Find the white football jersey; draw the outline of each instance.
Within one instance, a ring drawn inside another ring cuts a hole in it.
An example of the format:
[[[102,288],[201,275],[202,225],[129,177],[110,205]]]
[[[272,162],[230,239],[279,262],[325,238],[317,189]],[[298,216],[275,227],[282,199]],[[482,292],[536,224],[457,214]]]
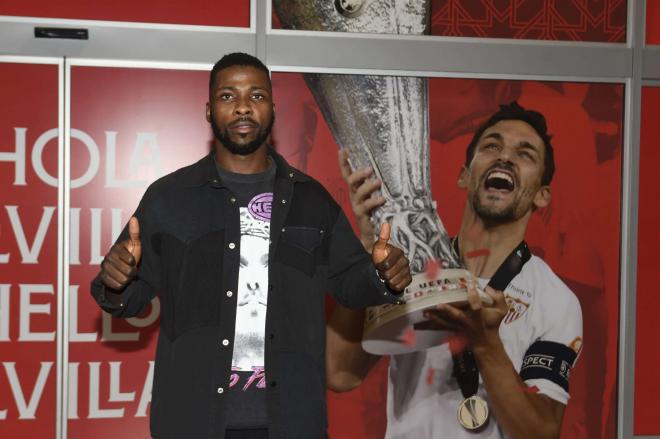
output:
[[[489,424],[476,435],[466,430],[458,423],[457,416],[458,407],[463,398],[456,379],[452,377],[453,362],[447,343],[421,352],[392,356],[389,367],[387,413],[388,419],[386,439],[430,439],[441,438],[464,439],[484,438],[495,439],[505,437],[491,411]],[[542,259],[533,256],[504,291],[510,309],[500,325],[499,333],[505,349],[516,371],[520,373],[526,352],[535,342],[554,342],[567,346],[579,353],[582,342],[582,316],[579,301],[573,293],[552,271]],[[524,380],[526,384],[551,398],[564,404],[568,403],[569,393],[560,385],[547,378],[537,377]],[[538,353],[527,357],[524,367],[533,372],[540,367],[537,363],[551,357]],[[561,375],[566,379],[572,365],[562,361]],[[481,377],[478,394],[489,402]],[[489,280],[479,279],[480,284],[483,288]],[[534,346],[544,346],[538,343]]]

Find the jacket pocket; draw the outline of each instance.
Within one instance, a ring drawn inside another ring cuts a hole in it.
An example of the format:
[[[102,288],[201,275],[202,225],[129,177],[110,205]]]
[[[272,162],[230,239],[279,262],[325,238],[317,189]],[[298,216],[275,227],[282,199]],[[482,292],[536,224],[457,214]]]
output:
[[[301,271],[312,278],[316,270],[317,263],[322,263],[324,252],[324,239],[325,231],[319,228],[300,226],[289,226],[283,228],[275,259],[279,262],[292,267]]]

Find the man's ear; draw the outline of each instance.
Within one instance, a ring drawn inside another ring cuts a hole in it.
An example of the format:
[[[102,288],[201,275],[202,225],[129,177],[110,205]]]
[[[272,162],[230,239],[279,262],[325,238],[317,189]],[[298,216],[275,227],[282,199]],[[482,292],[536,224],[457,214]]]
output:
[[[550,186],[548,185],[542,185],[536,193],[533,202],[536,209],[541,208],[547,207],[550,203],[552,198]]]
[[[466,166],[462,166],[460,171],[458,180],[457,181],[457,186],[460,188],[467,188],[470,172],[468,168]]]
[[[211,115],[210,104],[208,101],[206,104],[206,109],[205,113],[207,122],[211,123]]]

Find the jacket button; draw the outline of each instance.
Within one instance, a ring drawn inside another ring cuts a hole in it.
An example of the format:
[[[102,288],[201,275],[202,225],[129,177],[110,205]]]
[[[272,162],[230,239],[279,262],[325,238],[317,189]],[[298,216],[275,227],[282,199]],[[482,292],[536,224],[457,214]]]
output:
[[[282,204],[286,204],[286,199],[282,199],[281,202]]]
[[[228,346],[229,344],[229,340],[227,339],[223,339],[222,341],[222,345],[224,346]]]
[[[236,198],[235,197],[231,197],[230,200],[231,203],[235,203],[236,202]]]
[[[230,243],[229,243],[228,247],[233,250],[235,248],[235,244],[232,242]]]
[[[230,290],[229,289],[226,293],[226,296],[230,298],[233,296],[233,292]]]
[[[224,390],[222,387],[220,387],[217,389],[217,393],[219,394],[223,394]]]
[[[272,333],[270,333],[268,337],[269,337],[270,341],[271,340],[275,338],[275,335]]]

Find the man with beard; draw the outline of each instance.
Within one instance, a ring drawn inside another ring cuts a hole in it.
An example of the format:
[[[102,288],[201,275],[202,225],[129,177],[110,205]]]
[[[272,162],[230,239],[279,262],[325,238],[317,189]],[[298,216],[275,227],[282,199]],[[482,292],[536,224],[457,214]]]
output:
[[[490,438],[555,438],[559,436],[564,409],[569,398],[568,377],[582,345],[582,320],[580,304],[574,295],[540,258],[531,255],[524,241],[528,221],[535,210],[549,205],[551,197],[549,185],[554,172],[553,152],[544,117],[513,102],[492,115],[476,132],[467,150],[465,163],[457,183],[468,192],[459,234],[452,240],[455,251],[476,279],[468,289],[468,304],[464,306],[441,305],[424,313],[428,319],[416,329],[439,329],[453,331],[456,335],[447,343],[419,352],[390,357],[386,439],[469,438],[475,436]],[[338,306],[328,326],[327,370],[329,387],[341,392],[357,386],[378,359],[363,351],[360,344],[364,314]],[[351,172],[344,154],[340,154],[340,166],[349,186],[352,204],[361,231],[363,244],[374,240],[374,232],[368,218],[369,212],[386,201],[372,194],[380,185],[369,168]],[[492,305],[483,304],[476,291],[476,283],[494,300]],[[499,292],[490,286],[492,279],[504,279],[504,285]],[[519,270],[508,268],[518,262]]]
[[[103,310],[123,319],[141,314],[157,293],[161,303],[160,333],[157,346],[151,409],[151,434],[158,438],[318,438],[326,436],[324,348],[324,293],[329,290],[338,301],[351,308],[399,302],[399,294],[411,280],[408,262],[400,250],[388,244],[389,226],[383,226],[371,257],[359,243],[341,209],[320,184],[291,166],[267,144],[275,116],[268,68],[251,55],[236,53],[224,56],[212,69],[206,115],[215,136],[212,152],[198,162],[159,179],[148,188],[129,224],[106,256],[92,285],[92,294]]]

